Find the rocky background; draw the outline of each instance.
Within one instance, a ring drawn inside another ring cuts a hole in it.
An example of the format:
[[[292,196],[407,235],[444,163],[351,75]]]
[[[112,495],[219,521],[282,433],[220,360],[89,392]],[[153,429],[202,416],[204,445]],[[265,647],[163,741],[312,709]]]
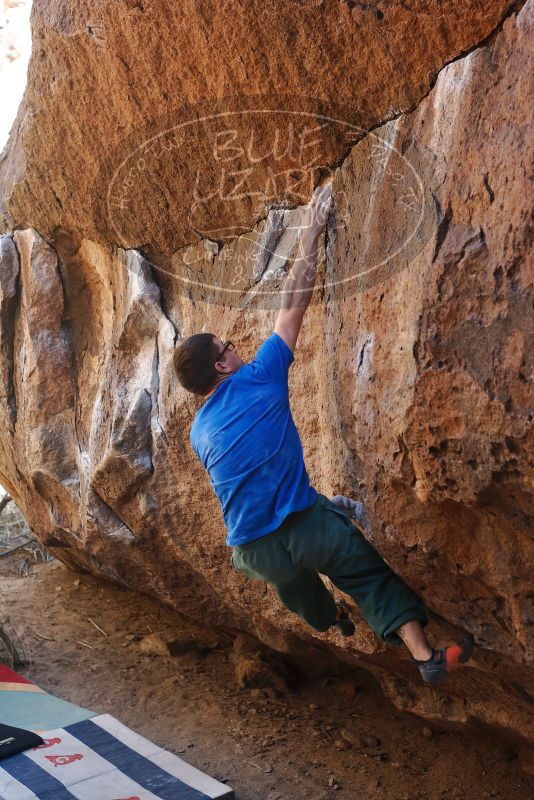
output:
[[[65,563],[123,583],[209,624],[251,633],[281,652],[300,653],[309,660],[323,648],[372,670],[398,707],[451,724],[482,722],[510,740],[532,766],[533,618],[531,377],[532,373],[532,52],[533,2],[460,0],[442,3],[304,1],[250,3],[35,0],[32,15],[33,48],[25,97],[0,160],[2,231],[0,273],[0,481],[14,498],[41,542]],[[282,273],[296,251],[300,209],[324,171],[333,173],[336,207],[321,245],[320,273],[290,373],[292,405],[313,483],[324,494],[342,493],[365,500],[370,524],[366,534],[393,567],[423,596],[432,614],[431,636],[436,644],[466,629],[479,645],[471,665],[439,691],[421,685],[404,651],[385,647],[361,621],[355,638],[342,642],[333,634],[318,636],[282,607],[269,588],[232,572],[219,505],[189,445],[188,431],[198,403],[181,389],[172,370],[173,346],[195,331],[208,330],[233,340],[247,360],[273,328]],[[308,160],[288,147],[289,132],[304,133]],[[243,145],[252,130],[255,152]],[[235,191],[220,188],[232,178]]]

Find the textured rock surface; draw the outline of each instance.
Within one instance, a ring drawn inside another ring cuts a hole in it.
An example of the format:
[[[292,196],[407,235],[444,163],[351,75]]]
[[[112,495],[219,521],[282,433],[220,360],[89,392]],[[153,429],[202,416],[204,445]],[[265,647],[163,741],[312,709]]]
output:
[[[267,586],[246,581],[230,569],[218,504],[187,440],[197,402],[180,389],[172,372],[172,348],[179,339],[204,328],[231,338],[249,359],[275,320],[260,294],[278,281],[266,275],[294,252],[298,212],[273,211],[251,232],[220,245],[204,240],[170,253],[166,237],[130,241],[167,256],[168,271],[156,268],[139,251],[116,248],[104,217],[92,219],[88,186],[105,149],[114,149],[118,115],[135,127],[151,107],[163,111],[162,93],[180,73],[184,96],[193,101],[246,80],[246,60],[236,73],[239,36],[227,40],[228,56],[214,67],[200,54],[194,65],[170,57],[155,76],[132,33],[147,14],[161,13],[160,3],[131,8],[122,33],[110,26],[105,46],[96,42],[83,5],[39,4],[34,18],[35,49],[28,92],[2,165],[6,204],[17,227],[36,226],[2,237],[0,284],[1,431],[0,480],[18,502],[40,539],[63,561],[126,583],[216,625],[251,632],[278,649],[309,654],[313,644],[372,668],[395,703],[420,715],[456,722],[483,721],[524,747],[532,736],[532,491],[529,384],[532,368],[532,270],[529,166],[532,162],[531,95],[533,2],[520,6],[483,45],[443,69],[425,99],[431,72],[489,34],[510,4],[451,3],[457,10],[437,23],[431,2],[411,16],[410,37],[400,35],[394,54],[382,49],[372,74],[347,46],[350,19],[370,19],[356,4],[339,3],[337,27],[311,2],[296,39],[306,70],[292,69],[278,20],[255,54],[268,53],[273,85],[285,81],[296,94],[317,74],[316,96],[334,94],[344,105],[369,109],[366,123],[389,119],[395,109],[417,106],[354,145],[334,174],[338,225],[329,228],[315,302],[308,312],[291,375],[292,403],[313,482],[324,493],[362,494],[371,520],[370,538],[388,560],[425,599],[433,614],[432,632],[435,642],[461,628],[473,632],[479,645],[473,665],[439,692],[421,687],[403,653],[385,648],[362,622],[355,639],[341,642],[333,635],[317,636],[282,608]],[[215,289],[191,298],[177,279],[194,262],[198,273],[226,285],[227,271],[247,262],[255,254],[255,272],[231,303],[214,305]],[[223,47],[224,21],[217,10],[208,48]],[[129,63],[129,95],[116,77],[121,57]],[[410,216],[421,206],[423,220],[407,244]],[[396,23],[405,31],[408,3],[394,7]],[[190,30],[197,19],[191,10],[172,30]],[[51,70],[58,76],[58,87],[45,93],[43,86]],[[98,108],[92,136],[85,136],[89,113]],[[179,191],[181,174],[160,176]],[[267,258],[273,237],[281,259]],[[324,69],[325,51],[339,72]],[[67,65],[80,80],[68,86]],[[249,226],[262,216],[250,208]],[[386,20],[393,4],[382,3]]]
[[[515,4],[509,0],[453,0],[444,14],[440,0],[420,0],[415,11],[410,3],[295,0],[255,0],[244,7],[240,0],[175,3],[170,0],[120,0],[111,4],[105,0],[52,0],[36,3],[32,14],[33,50],[28,88],[0,170],[0,183],[5,184],[5,220],[18,226],[30,225],[48,236],[59,223],[98,241],[112,241],[124,247],[149,245],[166,253],[199,239],[194,230],[216,226],[249,228],[264,215],[272,200],[289,199],[282,173],[291,166],[278,164],[279,179],[272,191],[265,191],[266,176],[261,160],[248,181],[246,196],[227,204],[223,215],[220,205],[188,220],[197,167],[211,161],[212,142],[197,125],[182,132],[172,158],[147,155],[148,169],[135,172],[134,185],[128,193],[128,219],[116,230],[104,205],[110,175],[144,141],[183,120],[182,106],[192,105],[191,118],[249,104],[279,107],[281,94],[296,111],[331,112],[339,106],[345,120],[367,129],[417,104],[441,67],[488,36]],[[322,133],[326,160],[333,163],[347,147],[336,131]],[[257,151],[275,138],[277,117],[267,117],[258,128]],[[235,171],[248,167],[247,158],[234,161]],[[260,193],[251,203],[251,187]]]

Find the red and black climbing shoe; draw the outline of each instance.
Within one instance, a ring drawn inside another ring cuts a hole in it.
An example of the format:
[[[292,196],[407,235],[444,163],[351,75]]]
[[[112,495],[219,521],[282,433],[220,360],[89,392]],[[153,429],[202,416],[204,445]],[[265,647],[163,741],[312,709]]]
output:
[[[460,664],[464,664],[470,659],[474,645],[474,638],[470,636],[460,642],[442,649],[436,650],[432,649],[432,655],[428,660],[424,661],[415,660],[424,681],[430,684],[437,684],[442,682],[452,670],[453,670]]]
[[[336,607],[339,609],[337,622],[332,627],[344,636],[346,637],[354,635],[355,631],[355,626],[348,614],[348,607],[341,601],[335,601]]]

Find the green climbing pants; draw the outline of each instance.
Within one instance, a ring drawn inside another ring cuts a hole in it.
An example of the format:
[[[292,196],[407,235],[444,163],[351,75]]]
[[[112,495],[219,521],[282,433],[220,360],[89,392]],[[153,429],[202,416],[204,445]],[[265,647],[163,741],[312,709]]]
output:
[[[254,580],[261,580],[271,584],[282,603],[316,630],[322,632],[332,626],[336,619],[335,601],[318,574],[327,575],[336,587],[353,598],[367,622],[382,639],[391,644],[402,644],[396,630],[404,623],[415,620],[425,626],[429,621],[422,601],[391,569],[348,518],[325,496],[319,493],[315,504],[306,510],[292,514],[274,531],[255,540],[232,548],[230,563],[235,570]]]

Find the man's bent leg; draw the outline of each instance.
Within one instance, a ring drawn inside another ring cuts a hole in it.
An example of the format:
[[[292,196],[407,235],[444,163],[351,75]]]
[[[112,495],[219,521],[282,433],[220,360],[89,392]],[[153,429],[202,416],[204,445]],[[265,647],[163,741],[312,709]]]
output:
[[[333,533],[334,547],[339,553],[330,552],[330,564],[319,570],[330,577],[333,583],[355,599],[364,617],[378,634],[386,641],[393,644],[405,643],[412,655],[425,683],[436,684],[442,682],[449,672],[470,659],[474,644],[473,636],[468,636],[460,642],[436,651],[430,647],[423,630],[428,618],[422,602],[414,592],[397,576],[357,529],[348,523],[352,530],[348,530],[348,535],[341,533],[340,541]]]
[[[261,580],[273,586],[278,597],[287,608],[301,617],[305,622],[318,631],[323,632],[335,624],[338,614],[334,599],[315,570],[301,568],[293,563],[286,546],[286,540],[283,532],[287,526],[277,532],[243,546],[234,547],[231,558],[233,568],[254,580]]]
[[[414,643],[415,631],[420,630],[426,642],[422,629],[429,622],[422,600],[393,571],[357,529],[353,528],[334,562],[326,567],[325,573],[336,586],[354,599],[365,619],[382,639],[391,644],[400,645],[403,641],[400,632],[408,636],[404,640],[406,644]]]
[[[304,570],[312,570],[328,576],[338,588],[350,595],[356,602],[363,616],[379,636],[388,643],[400,644],[404,641],[414,658],[424,682],[438,684],[458,663],[463,664],[469,660],[474,644],[472,636],[461,642],[437,651],[429,647],[423,629],[429,621],[422,600],[393,571],[361,533],[331,501],[319,493],[317,501],[311,512],[298,522],[286,535],[286,545],[294,566]]]
[[[273,583],[273,587],[281,602],[290,610],[302,618],[306,623],[319,632],[323,632],[330,628],[335,622],[337,617],[335,601],[318,574],[311,570],[305,570],[289,582],[279,584]]]
[[[355,600],[363,616],[378,635],[388,643],[399,645],[403,642],[397,631],[410,622],[418,622],[422,629],[429,621],[422,601],[393,571],[357,528],[324,495],[320,495],[313,515],[303,520],[302,527],[306,528],[291,535],[290,549],[294,563],[302,568],[313,569],[328,576],[337,587]],[[412,632],[409,627],[408,636]]]

